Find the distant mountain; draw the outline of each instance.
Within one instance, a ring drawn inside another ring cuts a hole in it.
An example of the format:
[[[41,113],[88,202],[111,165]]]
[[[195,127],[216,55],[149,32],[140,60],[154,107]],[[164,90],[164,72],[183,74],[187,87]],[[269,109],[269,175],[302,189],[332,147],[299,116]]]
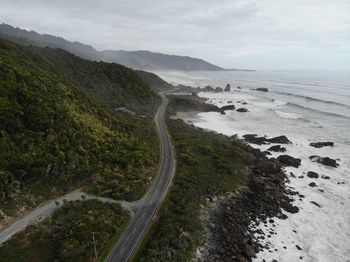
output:
[[[93,60],[100,61],[100,53],[91,46],[83,44],[79,42],[72,42],[68,41],[63,38],[55,36],[44,34],[40,34],[34,31],[29,31],[18,28],[19,27],[15,28],[7,24],[2,23],[0,26],[0,38],[10,40],[22,44],[26,45],[30,45],[39,47],[43,47],[60,48],[88,60]]]
[[[147,51],[118,51],[109,50],[105,51],[101,51],[102,56],[105,61],[113,62],[117,62],[126,66],[137,69],[156,70],[163,70],[194,71],[220,71],[225,69],[209,63],[201,59],[184,56],[170,55],[158,53]]]
[[[201,59],[184,56],[180,56],[155,53],[148,51],[116,51],[110,50],[102,51],[98,51],[91,46],[83,44],[79,42],[70,42],[60,37],[44,34],[40,34],[34,31],[29,31],[18,28],[15,28],[7,24],[2,23],[0,26],[0,38],[7,39],[25,45],[31,45],[39,47],[43,47],[60,48],[88,60],[111,62],[115,62],[134,69],[147,70],[167,70],[190,71],[200,71],[198,70],[216,71],[225,70],[225,69],[207,62]]]

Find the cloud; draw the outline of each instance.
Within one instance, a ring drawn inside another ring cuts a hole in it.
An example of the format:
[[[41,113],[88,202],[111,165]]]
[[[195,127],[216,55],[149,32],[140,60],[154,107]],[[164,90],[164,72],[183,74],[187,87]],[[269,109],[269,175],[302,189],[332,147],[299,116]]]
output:
[[[173,1],[155,0],[151,1],[141,0],[102,0],[98,1],[92,0],[71,1],[63,0],[50,1],[42,0],[2,0],[0,15],[1,20],[12,25],[45,33],[62,36],[70,40],[75,40],[90,44],[99,49],[122,49],[126,50],[145,49],[158,52],[196,56],[225,67],[243,67],[263,69],[324,69],[345,70],[350,69],[350,2],[346,0],[286,0],[282,1],[274,0],[259,1],[255,0],[223,0],[219,1],[205,0],[197,1],[181,0]]]

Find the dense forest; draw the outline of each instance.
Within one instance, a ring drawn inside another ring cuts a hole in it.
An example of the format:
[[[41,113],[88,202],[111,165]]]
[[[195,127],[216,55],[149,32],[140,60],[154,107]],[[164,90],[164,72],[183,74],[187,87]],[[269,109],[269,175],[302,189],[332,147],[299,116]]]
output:
[[[88,191],[104,196],[130,200],[137,199],[143,194],[150,183],[156,167],[158,156],[158,142],[153,122],[153,116],[161,100],[140,77],[136,72],[118,64],[87,61],[65,51],[57,49],[30,47],[25,47],[0,38],[0,200],[1,206],[0,217],[11,214],[15,207],[26,206],[34,206],[45,199],[78,187],[83,187]],[[133,113],[116,111],[117,107],[125,107]]]

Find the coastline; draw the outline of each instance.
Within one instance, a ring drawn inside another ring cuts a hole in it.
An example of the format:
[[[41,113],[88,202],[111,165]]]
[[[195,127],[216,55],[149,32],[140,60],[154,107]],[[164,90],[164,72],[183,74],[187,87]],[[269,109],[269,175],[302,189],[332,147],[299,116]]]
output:
[[[263,250],[271,251],[271,247],[263,240],[270,238],[272,234],[276,234],[272,228],[267,234],[257,227],[261,224],[265,226],[269,223],[274,222],[274,218],[286,219],[291,214],[300,211],[297,207],[293,205],[294,201],[291,196],[299,194],[286,186],[288,179],[286,174],[282,169],[282,165],[275,159],[268,159],[265,153],[258,149],[254,149],[242,139],[233,136],[228,138],[232,143],[236,142],[244,145],[244,150],[252,154],[256,157],[254,165],[252,165],[244,183],[240,185],[238,189],[230,193],[226,196],[218,196],[208,199],[206,204],[202,211],[202,222],[205,226],[206,230],[204,245],[197,248],[196,257],[197,261],[251,261],[257,254]],[[185,112],[176,111],[176,114],[171,117],[173,119],[187,119],[184,121],[192,126],[196,126],[197,116],[202,113],[197,110],[194,111],[190,110]],[[192,96],[186,96],[190,99],[197,99]],[[208,128],[203,131],[210,132]],[[185,99],[183,95],[181,97]]]
[[[285,186],[288,181],[286,173],[282,169],[282,165],[276,160],[267,158],[265,153],[248,145],[245,141],[200,128],[176,118],[187,115],[193,117],[199,112],[210,112],[214,110],[216,114],[221,114],[220,108],[211,106],[205,103],[206,99],[202,99],[199,106],[197,95],[192,95],[169,96],[168,124],[175,145],[179,160],[178,173],[175,180],[170,197],[159,215],[159,220],[146,240],[146,244],[139,256],[142,261],[167,259],[190,261],[195,257],[196,261],[252,261],[263,249],[272,250],[263,240],[270,236],[252,225],[265,225],[277,217],[285,219],[292,213],[298,212],[298,208],[294,204],[293,196],[299,194]],[[232,177],[244,177],[239,183],[235,183],[231,186],[223,181]],[[191,191],[183,196],[178,191],[186,192],[194,181],[199,181],[192,186]],[[193,199],[186,200],[186,195],[196,195],[196,204],[192,203]],[[181,235],[177,241],[168,238],[172,235]],[[168,237],[160,234],[166,229]],[[179,210],[191,208],[182,214]],[[184,225],[182,220],[183,216],[187,217]],[[186,202],[186,206],[182,208],[182,202]],[[197,151],[192,151],[194,147],[198,147]],[[191,227],[197,228],[193,233]],[[163,255],[171,254],[170,258]],[[212,182],[207,185],[207,179]],[[180,108],[183,113],[178,114]],[[180,232],[174,234],[172,230]],[[190,235],[192,240],[188,243]],[[173,228],[174,223],[178,228]]]
[[[281,168],[280,164],[275,160],[268,160],[262,152],[254,149],[247,145],[247,150],[254,154],[258,158],[258,162],[252,167],[245,183],[241,185],[239,189],[232,193],[228,196],[219,198],[215,201],[209,201],[208,206],[204,213],[203,220],[207,230],[207,234],[204,245],[197,254],[197,261],[252,261],[258,253],[264,250],[270,251],[273,249],[263,240],[268,239],[276,233],[273,227],[266,233],[259,228],[260,225],[266,226],[269,223],[274,223],[274,219],[278,218],[285,220],[289,215],[300,211],[297,207],[293,205],[293,200],[290,196],[299,194],[285,187],[286,179],[286,175]]]
[[[286,149],[288,155],[300,158],[302,164],[299,168],[291,167],[284,167],[286,175],[286,189],[290,189],[301,193],[291,196],[301,211],[285,220],[275,219],[273,224],[267,220],[267,224],[262,223],[257,227],[252,223],[251,230],[258,230],[268,236],[271,229],[276,233],[261,241],[266,248],[257,254],[257,261],[265,260],[290,261],[300,260],[307,261],[347,261],[350,251],[347,247],[347,236],[350,228],[346,224],[346,217],[350,217],[345,207],[350,198],[345,197],[349,195],[346,190],[347,184],[345,175],[348,169],[348,164],[343,157],[346,153],[346,147],[337,143],[332,147],[316,148],[312,147],[308,144],[317,141],[311,135],[307,140],[304,130],[299,134],[285,133],[278,129],[273,132],[267,132],[268,128],[243,131],[247,126],[240,118],[239,113],[228,111],[225,116],[214,112],[204,113],[193,113],[180,115],[182,119],[189,124],[208,130],[212,130],[229,136],[237,134],[242,139],[244,134],[256,132],[260,135],[267,135],[274,136],[286,134],[293,144],[283,145]],[[223,106],[238,93],[232,94],[230,98],[223,99],[224,93],[203,93],[199,96],[207,98],[208,103],[218,106]],[[314,162],[308,157],[313,154],[324,157],[331,156],[339,163],[338,168],[330,167]],[[265,151],[272,145],[261,145],[249,144],[258,150]],[[259,112],[251,108],[248,100],[249,117],[254,118],[254,113],[259,117]],[[314,171],[320,175],[316,178],[308,177],[307,172]],[[270,158],[276,158],[283,153],[270,151]],[[299,118],[292,118],[288,117],[285,121],[299,121],[304,125]],[[307,125],[313,125],[316,131],[319,127],[310,121]],[[243,125],[242,130],[233,128],[239,125]],[[341,223],[340,218],[345,218]],[[322,141],[327,138],[317,140]],[[323,227],[323,231],[318,230]],[[265,124],[268,125],[268,119]]]
[[[159,216],[158,221],[146,240],[146,244],[140,252],[138,258],[142,261],[171,259],[173,261],[191,261],[195,257],[196,261],[251,261],[262,249],[271,249],[261,240],[265,237],[262,231],[252,227],[252,223],[257,224],[266,224],[277,216],[285,220],[289,213],[294,213],[299,210],[293,203],[292,195],[298,194],[284,186],[287,180],[280,164],[275,160],[270,160],[259,150],[255,149],[242,140],[202,129],[178,119],[172,117],[179,109],[187,111],[193,117],[195,113],[191,110],[206,112],[213,110],[221,114],[217,107],[211,106],[202,101],[200,106],[196,95],[184,96],[173,96],[169,97],[168,125],[178,156],[178,172],[175,179],[170,196]],[[176,242],[171,236],[177,236]],[[262,235],[256,236],[257,231]],[[231,178],[235,182],[231,185]],[[170,229],[170,225],[176,225]],[[168,234],[162,234],[166,230]]]

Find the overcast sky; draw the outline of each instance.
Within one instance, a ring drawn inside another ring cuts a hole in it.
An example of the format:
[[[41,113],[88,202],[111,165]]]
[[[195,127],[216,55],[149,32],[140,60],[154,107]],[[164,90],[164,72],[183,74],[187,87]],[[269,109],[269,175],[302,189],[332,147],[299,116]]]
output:
[[[350,70],[350,0],[205,0],[171,0],[57,0],[53,1],[43,0],[0,0],[0,21],[26,29],[61,36],[67,39],[90,44],[99,49],[148,50],[165,53],[198,57],[218,65],[231,68],[314,70]]]

